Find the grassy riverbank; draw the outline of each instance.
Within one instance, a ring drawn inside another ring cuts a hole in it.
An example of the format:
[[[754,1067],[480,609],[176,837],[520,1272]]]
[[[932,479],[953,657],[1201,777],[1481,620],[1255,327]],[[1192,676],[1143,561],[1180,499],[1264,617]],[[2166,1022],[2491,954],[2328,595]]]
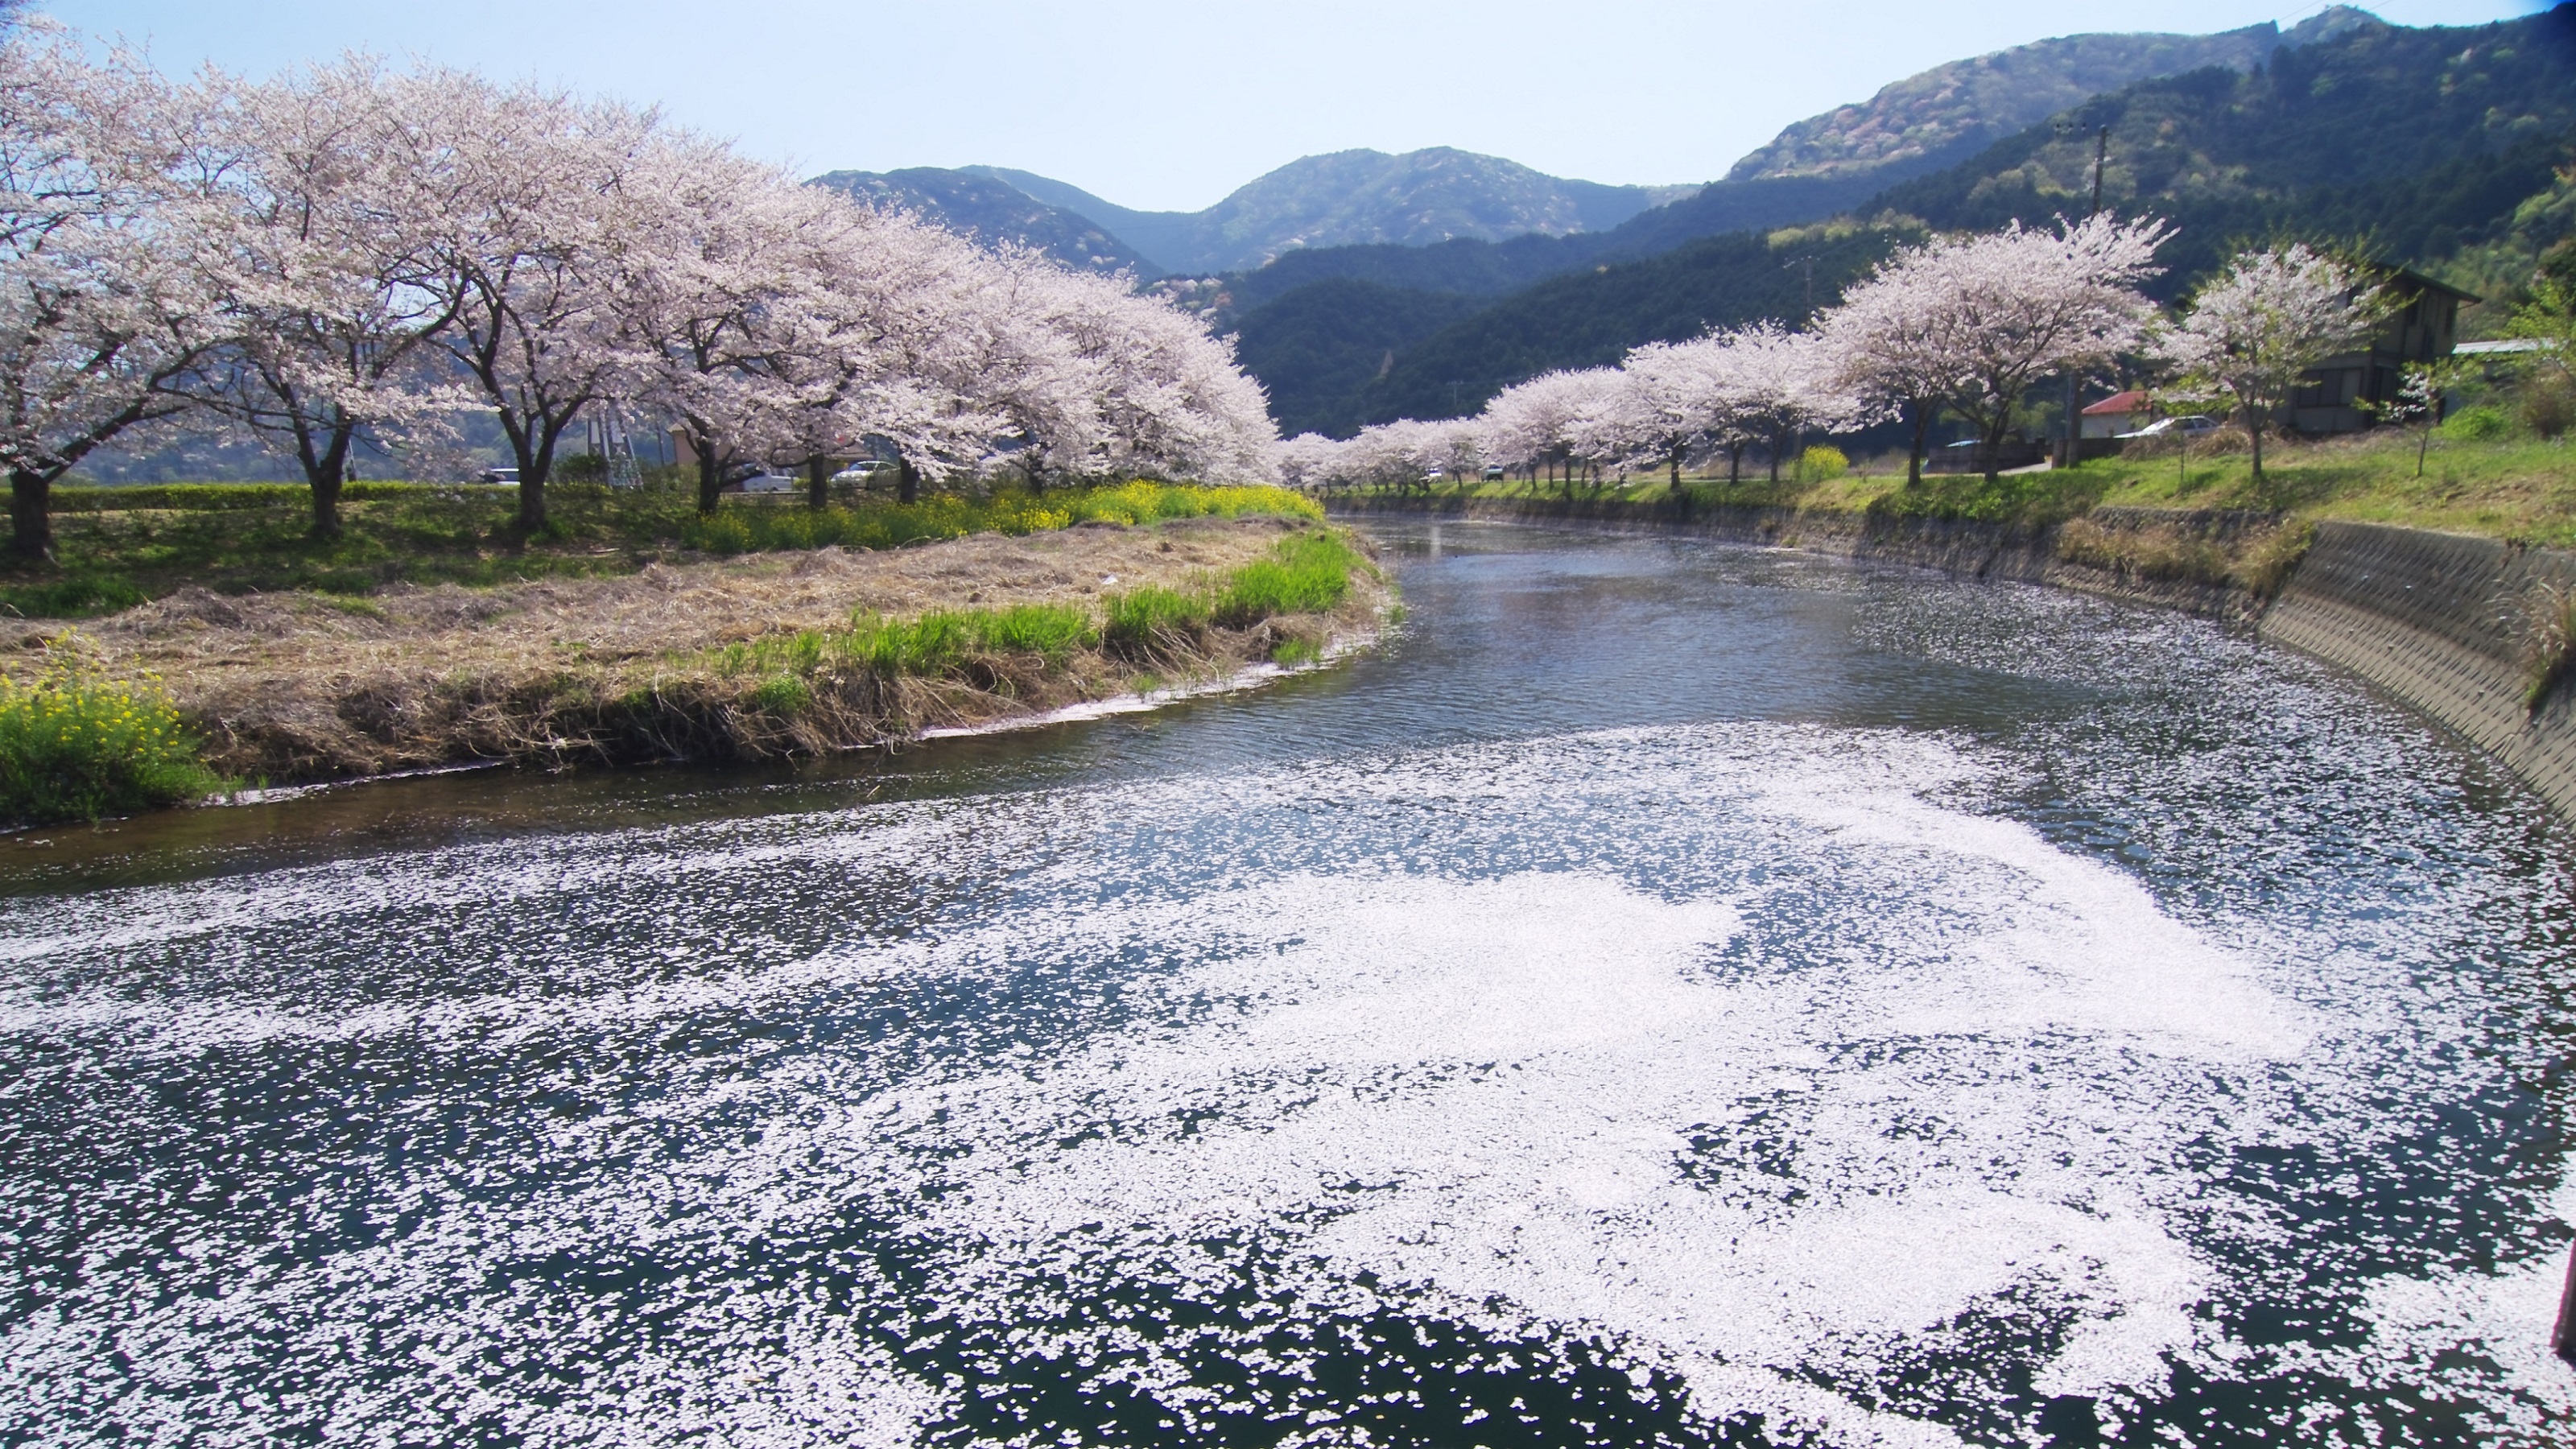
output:
[[[1391,593],[1371,560],[1310,501],[1275,490],[1192,489],[1145,484],[1084,492],[826,510],[758,505],[717,514],[713,536],[656,541],[650,549],[589,553],[567,539],[514,556],[465,549],[401,560],[396,577],[367,589],[173,587],[144,603],[76,622],[24,617],[0,624],[0,821],[16,823],[117,813],[202,793],[218,776],[249,784],[350,777],[484,758],[566,762],[769,756],[843,749],[1236,673],[1253,663],[1303,664],[1375,631]],[[113,746],[68,754],[10,712],[43,692],[124,728],[149,704],[163,768],[143,790],[94,788],[134,756]],[[384,498],[400,525],[490,502],[470,495]],[[255,527],[236,563],[297,576],[295,549],[262,547]],[[189,511],[188,537],[212,534],[206,515],[255,516],[268,504]],[[867,550],[841,546],[849,538],[891,539],[909,546]],[[392,530],[378,526],[360,546],[380,549]],[[634,528],[634,513],[593,526]]]
[[[2247,453],[2095,459],[2071,470],[2010,474],[1989,483],[1979,475],[1928,475],[1915,487],[1904,486],[1903,458],[1880,459],[1831,479],[1770,481],[1758,474],[1730,484],[1722,477],[1686,477],[1684,487],[1699,504],[1774,508],[1811,513],[1935,518],[2046,526],[2104,507],[2275,512],[2301,520],[2340,518],[2514,539],[2553,546],[2576,546],[2576,443],[2522,438],[2471,440],[2435,436],[2418,469],[2418,435],[2390,430],[2307,442],[2266,443],[2265,480],[2256,483]],[[1576,485],[1575,498],[1654,502],[1672,496],[1668,481],[1659,473],[1597,488]],[[1517,482],[1472,484],[1465,493],[1496,498],[1564,498],[1563,485]],[[1429,490],[1440,497],[1460,496],[1457,486]]]

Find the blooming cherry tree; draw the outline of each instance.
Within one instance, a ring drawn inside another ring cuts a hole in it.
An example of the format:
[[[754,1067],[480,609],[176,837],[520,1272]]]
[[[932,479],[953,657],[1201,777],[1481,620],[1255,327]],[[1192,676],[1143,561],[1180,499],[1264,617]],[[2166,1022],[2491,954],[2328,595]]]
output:
[[[67,32],[40,18],[30,18],[0,43],[0,465],[9,476],[14,552],[23,559],[51,557],[50,486],[102,444],[130,429],[179,415],[189,407],[184,385],[222,335],[216,308],[191,260],[199,246],[206,178],[221,170],[198,123],[211,101],[202,89],[170,86],[122,51],[94,65]]]
[[[1996,233],[1935,239],[1898,251],[1848,294],[1820,326],[1853,393],[1900,405],[1913,414],[1917,442],[1908,480],[1918,479],[1922,437],[1933,405],[1946,406],[1977,428],[1992,478],[1998,453],[2030,389],[2045,375],[2103,362],[2142,343],[2155,308],[2137,286],[2160,272],[2154,253],[2172,233],[2166,222],[2101,216],[2048,229],[2025,229],[2017,222]]]
[[[2391,307],[2386,293],[2351,266],[2297,243],[2286,248],[2244,252],[2195,293],[2180,322],[2162,337],[2160,352],[2186,374],[2225,394],[2245,418],[2252,441],[2252,472],[2258,485],[2263,479],[2261,444],[2265,423],[2275,416],[2310,365],[2359,345],[2382,322]]]
[[[519,473],[519,532],[530,535],[546,528],[546,487],[560,438],[587,405],[636,391],[654,357],[632,328],[624,304],[654,264],[656,198],[643,182],[666,177],[655,152],[668,141],[652,116],[525,85],[505,90],[460,72],[431,72],[406,79],[399,96],[412,125],[409,145],[395,163],[410,182],[409,214],[432,220],[438,302],[454,316],[436,342],[473,381],[508,439]]]
[[[226,158],[191,257],[221,318],[226,341],[193,390],[195,401],[298,461],[311,489],[315,533],[328,538],[341,530],[338,502],[356,447],[385,443],[388,430],[420,425],[470,402],[470,394],[433,378],[423,365],[432,341],[452,320],[456,294],[436,286],[437,259],[428,230],[406,204],[421,178],[394,169],[416,164],[396,96],[376,61],[355,58],[257,86],[236,85],[210,121]]]

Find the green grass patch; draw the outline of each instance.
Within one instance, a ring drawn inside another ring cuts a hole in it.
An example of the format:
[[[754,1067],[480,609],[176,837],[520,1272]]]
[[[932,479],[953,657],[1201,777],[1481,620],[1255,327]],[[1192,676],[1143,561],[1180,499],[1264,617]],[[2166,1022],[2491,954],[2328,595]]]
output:
[[[51,506],[58,513],[145,511],[218,512],[273,508],[310,508],[311,489],[301,483],[181,483],[145,485],[59,485],[50,491]],[[516,485],[436,484],[386,480],[362,480],[343,485],[341,503],[418,499],[462,500],[472,498],[515,506]]]
[[[737,504],[685,523],[681,537],[689,547],[720,554],[832,547],[880,549],[989,532],[1018,536],[1098,521],[1134,526],[1184,518],[1265,515],[1321,520],[1321,507],[1312,499],[1283,489],[1263,487],[1207,487],[1138,481],[1125,484],[1045,493],[1001,492],[982,499],[950,494],[933,495],[913,504],[872,501],[817,510],[795,502]]]
[[[0,677],[0,819],[14,825],[34,825],[126,814],[201,797],[222,787],[223,782],[201,764],[197,743],[182,726],[175,708],[157,684],[111,681],[78,666],[55,664],[30,678]]]
[[[1209,589],[1180,590],[1151,584],[1105,597],[1103,638],[1113,648],[1133,656],[1194,637],[1211,621],[1212,605]]]
[[[1276,546],[1273,559],[1257,561],[1234,570],[1210,611],[1215,621],[1228,627],[1244,627],[1275,615],[1329,612],[1347,596],[1351,571],[1364,562],[1337,533],[1314,532],[1295,535]]]
[[[859,613],[846,629],[801,631],[728,644],[705,659],[717,673],[728,677],[761,676],[753,698],[762,708],[789,714],[802,700],[764,695],[781,679],[804,679],[829,669],[859,669],[924,678],[954,677],[978,659],[1037,656],[1047,668],[1062,668],[1077,651],[1099,648],[1132,660],[1152,659],[1196,643],[1211,625],[1242,629],[1280,615],[1326,613],[1347,598],[1351,573],[1369,565],[1338,533],[1319,531],[1282,538],[1269,557],[1186,587],[1148,585],[1103,595],[1100,614],[1069,604],[1027,604],[998,609],[935,610],[909,620]],[[1293,664],[1321,657],[1316,645],[1291,642],[1272,657]]]

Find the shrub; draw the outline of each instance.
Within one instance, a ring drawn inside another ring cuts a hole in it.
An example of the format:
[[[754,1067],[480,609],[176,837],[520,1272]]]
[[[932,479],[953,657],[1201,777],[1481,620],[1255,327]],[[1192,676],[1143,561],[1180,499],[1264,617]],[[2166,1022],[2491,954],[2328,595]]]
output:
[[[2490,441],[2509,433],[2511,424],[2503,409],[2490,405],[2482,405],[2464,409],[2452,415],[2434,431],[2445,440],[2473,442]]]
[[[223,785],[199,760],[196,743],[181,726],[175,707],[156,682],[118,683],[76,664],[53,664],[31,679],[0,676],[0,818],[24,825],[97,818],[163,806],[209,794]]]
[[[1820,444],[1808,447],[1798,459],[1795,470],[1797,481],[1804,483],[1822,482],[1842,477],[1849,471],[1849,460],[1842,450],[1833,446]]]
[[[2526,712],[2537,714],[2568,674],[2571,664],[2576,662],[2576,644],[2576,591],[2544,585],[2525,601],[2523,652]]]
[[[2521,422],[2540,438],[2553,439],[2565,433],[2572,424],[2576,424],[2576,386],[2561,378],[2536,378],[2525,385],[2520,395],[2518,409]]]
[[[2231,570],[2235,582],[2259,598],[2276,598],[2316,539],[2316,526],[2311,522],[2284,523],[2244,546]]]

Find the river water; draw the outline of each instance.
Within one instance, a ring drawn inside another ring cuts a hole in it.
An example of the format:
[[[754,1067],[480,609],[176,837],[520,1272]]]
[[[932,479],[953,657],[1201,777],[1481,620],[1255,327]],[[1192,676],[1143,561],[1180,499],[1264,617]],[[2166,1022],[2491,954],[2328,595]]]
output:
[[[1410,606],[1401,634],[1342,667],[1172,709],[797,770],[449,776],[0,843],[0,1442],[491,1444],[2548,1444],[2576,1435],[2576,1372],[2545,1351],[2576,1212],[2569,1171],[2571,839],[2528,794],[2465,748],[2329,668],[2188,618],[2086,598],[1697,543],[1448,525],[1380,529]]]

